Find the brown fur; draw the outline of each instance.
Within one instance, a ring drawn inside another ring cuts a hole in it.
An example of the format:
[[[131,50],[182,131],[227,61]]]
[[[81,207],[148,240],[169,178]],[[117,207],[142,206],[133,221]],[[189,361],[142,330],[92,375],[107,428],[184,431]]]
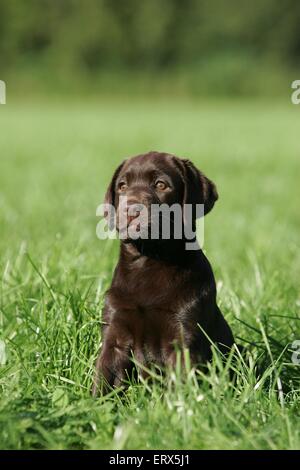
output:
[[[105,391],[108,386],[119,386],[132,370],[132,356],[142,365],[148,368],[155,364],[159,366],[174,366],[177,348],[188,347],[193,365],[204,363],[211,359],[211,344],[198,326],[198,324],[223,352],[227,352],[234,342],[231,330],[216,304],[216,288],[214,276],[210,264],[201,249],[190,251],[185,250],[185,240],[170,240],[126,240],[121,242],[120,257],[114,273],[112,284],[106,295],[103,316],[104,326],[102,332],[103,347],[96,364],[96,371],[93,389],[93,395],[97,394],[99,390]],[[211,210],[218,197],[215,185],[207,178],[189,161],[164,153],[151,152],[125,160],[117,169],[108,188],[105,201],[112,204],[117,208],[120,194],[119,183],[125,180],[127,185],[126,194],[130,203],[142,203],[148,206],[153,203],[165,203],[170,205],[174,203],[205,204],[205,214]],[[153,186],[157,177],[168,181],[169,187],[163,191],[159,191]],[[142,366],[139,373],[146,375]]]

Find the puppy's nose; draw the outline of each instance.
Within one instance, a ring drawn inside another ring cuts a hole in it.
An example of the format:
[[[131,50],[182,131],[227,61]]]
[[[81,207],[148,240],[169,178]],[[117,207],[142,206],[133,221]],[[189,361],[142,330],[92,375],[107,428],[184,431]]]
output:
[[[132,204],[129,204],[127,208],[127,218],[129,224],[132,220],[133,220],[139,216],[142,211],[143,207],[142,204],[136,203]]]

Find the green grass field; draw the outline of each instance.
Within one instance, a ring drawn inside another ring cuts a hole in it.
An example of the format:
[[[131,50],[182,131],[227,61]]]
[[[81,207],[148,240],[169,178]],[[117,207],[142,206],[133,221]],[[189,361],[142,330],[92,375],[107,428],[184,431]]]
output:
[[[0,304],[0,447],[6,449],[131,449],[135,448],[176,449],[258,449],[300,448],[300,366],[292,362],[292,342],[300,339],[299,172],[299,107],[286,103],[249,101],[239,102],[147,101],[99,100],[92,102],[53,101],[29,104],[29,100],[0,107],[0,264],[1,273]],[[177,369],[163,385],[157,376],[150,388],[147,384],[132,384],[124,396],[113,392],[104,398],[93,400],[90,396],[94,362],[101,340],[99,332],[103,295],[110,282],[118,251],[118,241],[101,241],[96,238],[96,211],[115,166],[126,156],[156,149],[191,158],[217,185],[221,197],[205,223],[205,251],[213,266],[218,284],[218,301],[239,342],[248,348],[246,358],[235,358],[236,384],[229,383],[226,371],[216,356],[208,374],[199,378],[196,371],[189,369],[181,381]]]

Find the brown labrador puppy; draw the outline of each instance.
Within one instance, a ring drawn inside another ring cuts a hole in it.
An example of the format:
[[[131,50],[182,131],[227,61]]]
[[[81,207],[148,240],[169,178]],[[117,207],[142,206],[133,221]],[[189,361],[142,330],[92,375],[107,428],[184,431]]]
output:
[[[106,295],[103,316],[104,325],[102,331],[102,350],[97,360],[93,394],[97,395],[100,388],[103,392],[109,386],[119,386],[133,371],[133,356],[140,367],[139,374],[146,375],[143,366],[148,368],[152,365],[165,366],[173,366],[176,359],[176,349],[185,347],[189,349],[191,360],[194,365],[206,363],[211,357],[211,344],[207,336],[225,353],[230,349],[234,341],[231,330],[221,313],[216,303],[216,285],[211,266],[201,249],[186,250],[187,240],[184,233],[180,240],[174,236],[174,222],[170,216],[171,227],[169,239],[163,239],[160,231],[157,239],[131,238],[127,236],[121,242],[120,257],[114,273],[112,284]],[[115,171],[104,201],[117,209],[117,230],[121,231],[118,219],[121,209],[122,195],[127,197],[126,217],[127,227],[134,226],[139,214],[138,208],[141,203],[149,209],[151,226],[151,204],[181,205],[189,204],[193,207],[191,221],[187,223],[183,214],[182,225],[189,223],[191,228],[195,230],[196,204],[204,204],[204,215],[210,211],[218,197],[215,185],[189,161],[166,153],[150,152],[124,161]],[[112,226],[114,221],[107,212]]]

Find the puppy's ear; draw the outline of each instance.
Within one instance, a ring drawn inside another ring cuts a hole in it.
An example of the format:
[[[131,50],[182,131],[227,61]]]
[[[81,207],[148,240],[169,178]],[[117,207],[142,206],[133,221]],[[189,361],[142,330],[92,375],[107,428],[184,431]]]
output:
[[[104,200],[105,209],[104,212],[104,216],[108,221],[109,228],[112,230],[114,228],[115,224],[114,210],[111,209],[116,207],[115,206],[115,187],[116,181],[124,165],[125,161],[123,161],[117,168],[114,173],[110,183],[107,189]]]
[[[186,159],[182,160],[184,168],[184,180],[185,185],[184,192],[184,204],[204,204],[204,215],[210,212],[218,198],[218,193],[215,184],[209,179],[200,171],[196,168],[192,162]]]
[[[104,204],[109,204],[113,206],[114,206],[115,202],[115,187],[116,181],[125,163],[125,161],[123,161],[117,168],[114,173],[111,181],[107,189],[104,200]]]

